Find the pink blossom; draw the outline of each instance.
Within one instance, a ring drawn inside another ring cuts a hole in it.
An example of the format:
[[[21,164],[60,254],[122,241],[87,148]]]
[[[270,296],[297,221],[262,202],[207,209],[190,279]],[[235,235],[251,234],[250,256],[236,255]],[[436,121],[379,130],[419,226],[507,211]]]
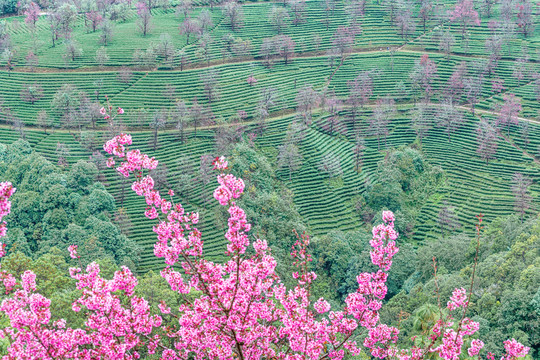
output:
[[[78,246],[76,245],[70,245],[68,248],[68,250],[70,254],[71,258],[75,259],[79,258],[77,251]]]
[[[316,309],[318,313],[325,313],[329,311],[331,307],[330,305],[325,299],[321,298],[314,304],[315,311]]]
[[[225,186],[221,185],[215,190],[213,195],[216,200],[218,200],[219,204],[222,205],[227,205],[227,204],[232,198],[232,194],[230,190]]]
[[[253,75],[251,75],[246,79],[247,83],[251,86],[255,85],[258,81],[257,80]]]
[[[505,357],[501,358],[501,360],[510,360],[519,357],[523,357],[527,355],[530,349],[530,348],[525,346],[518,342],[513,338],[514,339],[504,341],[504,347],[507,353]]]
[[[484,346],[484,344],[481,340],[475,339],[471,341],[471,345],[469,349],[468,350],[468,355],[472,357],[477,355]]]
[[[228,163],[223,155],[220,157],[216,157],[213,162],[214,168],[214,170],[226,170],[228,165]]]
[[[449,310],[454,310],[464,306],[467,306],[468,304],[467,298],[466,291],[463,287],[459,289],[455,289],[452,294],[452,295],[449,302],[448,300],[447,306]]]

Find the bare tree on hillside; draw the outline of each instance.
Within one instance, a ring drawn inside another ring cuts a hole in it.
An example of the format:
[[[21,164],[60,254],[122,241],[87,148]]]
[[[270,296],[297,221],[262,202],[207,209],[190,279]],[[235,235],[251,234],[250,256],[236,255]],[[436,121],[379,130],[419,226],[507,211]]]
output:
[[[530,194],[529,188],[532,183],[531,179],[525,176],[521,173],[518,172],[513,175],[511,189],[514,196],[514,207],[517,212],[521,214],[521,222],[523,222],[525,213],[531,206],[532,201],[532,197]]]

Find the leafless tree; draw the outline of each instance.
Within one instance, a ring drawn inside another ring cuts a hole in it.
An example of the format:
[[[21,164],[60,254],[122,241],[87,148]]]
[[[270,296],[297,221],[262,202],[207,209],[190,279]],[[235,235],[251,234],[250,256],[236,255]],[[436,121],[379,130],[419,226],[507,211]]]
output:
[[[174,109],[171,110],[172,112],[171,116],[172,120],[176,125],[176,128],[179,132],[179,138],[181,143],[184,143],[184,139],[185,129],[190,120],[190,114],[189,109],[186,104],[181,98],[176,101]]]
[[[290,18],[289,14],[286,8],[278,6],[273,6],[270,11],[269,16],[269,21],[273,28],[280,34],[288,25]]]
[[[156,110],[150,119],[149,126],[153,131],[153,150],[155,151],[157,147],[158,141],[158,137],[159,131],[165,127],[167,123],[167,116],[165,111],[163,110]]]
[[[446,231],[452,231],[456,229],[460,226],[458,219],[455,213],[455,208],[449,205],[447,201],[444,201],[442,206],[438,214],[437,221],[441,231],[441,236],[444,238]]]
[[[378,144],[378,150],[380,150],[380,143],[381,137],[384,137],[384,142],[386,147],[386,141],[388,133],[388,126],[393,116],[395,116],[396,110],[395,103],[393,99],[389,98],[384,98],[378,100],[374,109],[373,116],[369,120],[369,130],[370,134],[377,136]]]
[[[219,71],[216,69],[209,69],[199,75],[203,84],[204,92],[207,98],[209,103],[211,103],[216,100],[220,97],[219,75]]]
[[[465,122],[465,120],[461,111],[455,107],[453,103],[448,100],[446,100],[441,103],[438,111],[435,116],[438,127],[442,127],[447,134],[449,142],[451,142],[451,135],[457,131]]]
[[[353,151],[354,155],[355,167],[355,171],[360,172],[361,167],[362,167],[364,156],[364,152],[366,148],[364,138],[360,136],[360,133],[357,133],[355,137],[355,141]]]
[[[412,127],[415,131],[420,142],[422,145],[422,139],[426,136],[428,132],[431,128],[433,124],[433,112],[431,108],[427,104],[421,103],[417,103],[413,112],[411,121],[412,123]]]
[[[341,176],[343,173],[340,157],[335,154],[331,152],[327,152],[321,159],[318,166],[320,171],[326,173],[329,177],[329,179]]]
[[[299,24],[303,23],[307,20],[305,20],[306,16],[305,12],[306,6],[305,0],[288,0],[288,2],[294,17],[293,18],[292,23],[296,26]]]
[[[486,164],[488,164],[489,160],[494,158],[494,156],[497,150],[497,131],[495,127],[486,119],[481,119],[476,131],[477,131],[477,139],[478,145],[477,152],[482,159],[486,161]]]
[[[297,109],[302,115],[306,124],[310,124],[312,119],[312,111],[319,106],[320,102],[320,95],[315,91],[311,85],[306,85],[301,89],[300,89],[296,97]]]
[[[244,16],[241,4],[234,0],[230,0],[224,4],[223,9],[223,14],[227,17],[230,24],[233,32],[237,29],[242,26]]]
[[[514,196],[514,207],[517,212],[521,214],[521,222],[523,222],[526,211],[531,207],[532,199],[529,188],[532,183],[531,179],[518,172],[513,175],[511,189]]]
[[[277,161],[279,169],[287,169],[289,176],[289,181],[291,181],[293,172],[296,172],[302,165],[302,156],[297,145],[292,143],[286,143],[278,147],[278,157]]]
[[[43,97],[43,89],[41,85],[37,83],[35,83],[31,85],[24,85],[22,91],[21,89],[20,98],[24,101],[33,104],[37,101]]]

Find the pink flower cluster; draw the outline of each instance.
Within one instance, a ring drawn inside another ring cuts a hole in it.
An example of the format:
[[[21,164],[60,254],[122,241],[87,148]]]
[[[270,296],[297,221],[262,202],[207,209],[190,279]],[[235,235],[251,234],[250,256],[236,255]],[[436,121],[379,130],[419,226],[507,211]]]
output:
[[[373,238],[370,243],[373,249],[370,253],[372,262],[383,270],[388,271],[392,264],[392,258],[398,251],[395,241],[397,239],[398,235],[394,228],[394,216],[392,212],[386,211],[383,214],[383,220],[385,224],[378,225],[372,229]]]
[[[447,304],[447,308],[450,310],[454,310],[459,308],[462,307],[467,307],[468,305],[466,290],[463,288],[458,289],[456,288],[453,292],[451,297]]]
[[[71,258],[76,259],[80,258],[80,257],[77,252],[78,245],[71,245],[67,247]]]
[[[227,162],[225,157],[223,156],[219,157],[216,157],[213,162],[214,167],[213,169],[215,170],[224,171],[228,169],[228,162]]]
[[[472,357],[478,355],[480,351],[484,346],[484,342],[478,339],[475,339],[471,341],[471,345],[469,349],[468,350],[468,355]]]
[[[126,161],[123,162],[115,169],[126,177],[129,177],[130,172],[138,172],[135,174],[139,175],[142,169],[155,169],[159,163],[154,158],[142,153],[137,149],[128,151],[126,145],[131,145],[132,142],[131,135],[121,134],[106,142],[103,149],[108,153],[117,156]],[[116,164],[114,158],[109,158],[107,161],[107,167],[112,167]]]
[[[525,346],[518,342],[514,339],[510,339],[512,340],[508,340],[504,341],[504,347],[506,351],[506,355],[501,358],[501,360],[512,360],[519,357],[523,357],[527,355],[530,349],[530,348]]]
[[[381,324],[376,327],[369,329],[368,337],[365,338],[364,342],[364,346],[371,349],[371,354],[376,358],[384,359],[389,356],[388,350],[389,346],[388,345],[392,343],[396,343],[398,339],[399,330],[394,327],[390,327],[384,324]],[[378,344],[383,346],[375,346]]]
[[[258,81],[253,75],[251,75],[246,79],[247,83],[251,86],[255,85]]]
[[[220,174],[217,179],[220,185],[214,192],[214,198],[223,206],[228,204],[232,199],[238,199],[243,192],[245,185],[242,179],[237,178],[230,174]]]

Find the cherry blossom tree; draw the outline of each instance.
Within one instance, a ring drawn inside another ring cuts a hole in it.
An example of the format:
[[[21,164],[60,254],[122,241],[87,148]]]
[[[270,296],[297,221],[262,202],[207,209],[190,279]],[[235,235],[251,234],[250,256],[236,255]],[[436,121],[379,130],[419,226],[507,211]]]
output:
[[[351,52],[355,41],[356,36],[360,34],[361,30],[358,26],[350,25],[352,26],[339,26],[332,38],[332,45],[335,50],[339,55],[341,57],[341,61],[343,61],[346,55]]]
[[[231,0],[224,4],[223,8],[223,12],[228,19],[231,26],[233,33],[237,29],[242,26],[243,19],[244,15],[243,14],[242,5],[235,1]]]
[[[415,108],[412,114],[412,120],[411,118],[412,127],[416,133],[419,140],[422,145],[422,139],[427,135],[428,131],[432,128],[433,124],[433,112],[431,108],[426,104],[422,103],[418,103]]]
[[[54,14],[57,20],[58,28],[58,32],[66,39],[70,39],[73,28],[72,28],[74,24],[77,19],[77,9],[74,4],[64,3],[57,10]]]
[[[496,78],[492,80],[492,88],[493,92],[498,93],[500,93],[505,89],[504,84],[504,79]]]
[[[26,9],[24,13],[25,17],[25,22],[29,27],[32,32],[35,32],[36,27],[36,23],[39,18],[41,10],[38,4],[31,2],[27,9]]]
[[[138,17],[137,21],[137,25],[143,36],[145,36],[150,32],[151,28],[151,19],[152,17],[151,12],[148,6],[143,2],[138,2],[136,6],[137,8],[137,13]]]
[[[204,115],[204,110],[200,104],[198,103],[197,98],[194,98],[190,108],[190,115],[191,121],[194,127],[194,133],[196,136],[197,130],[197,128],[203,120],[205,116]]]
[[[356,172],[360,172],[363,162],[364,156],[364,152],[366,148],[365,141],[365,139],[357,132],[356,136],[355,137],[355,141],[353,150],[354,156],[355,166],[355,170]]]
[[[413,34],[416,29],[416,24],[412,14],[413,11],[412,4],[413,3],[405,2],[406,5],[399,8],[396,17],[396,24],[399,29],[401,38],[406,40],[408,36]]]
[[[346,2],[345,10],[347,17],[348,22],[351,24],[356,25],[361,23],[361,20],[365,13],[366,0],[351,0]]]
[[[264,62],[263,62],[266,67],[272,67],[273,63],[273,58],[277,55],[273,38],[264,38],[262,41],[261,47],[260,54],[263,58]]]
[[[204,92],[209,103],[217,100],[220,96],[220,91],[219,80],[220,78],[218,69],[209,69],[199,75],[203,84]]]
[[[190,116],[189,109],[185,102],[181,99],[177,99],[175,103],[175,107],[172,111],[172,115],[171,118],[174,124],[176,122],[176,128],[179,132],[179,138],[181,143],[184,143],[184,139],[185,129],[190,120]]]
[[[279,97],[278,91],[272,87],[263,87],[260,92],[260,98],[257,105],[257,115],[259,123],[259,131],[262,132],[266,126],[265,122],[271,111],[275,109],[278,105]]]
[[[533,19],[533,14],[532,3],[529,1],[520,1],[517,6],[518,7],[518,11],[516,15],[517,17],[517,25],[519,30],[524,36],[526,38],[534,33],[536,25]]]
[[[189,17],[185,19],[184,19],[183,23],[180,26],[180,34],[185,35],[186,35],[186,44],[189,44],[189,41],[190,35],[197,35],[201,33],[202,31],[198,21],[195,19]]]
[[[274,47],[276,52],[280,54],[283,58],[285,64],[288,64],[289,59],[294,53],[295,43],[290,36],[286,35],[278,35],[273,38]]]
[[[498,0],[482,0],[484,15],[489,18],[492,16],[492,10],[495,4],[497,4]]]
[[[447,60],[448,60],[453,47],[455,43],[455,39],[452,33],[448,30],[444,31],[440,39],[439,44],[439,50],[445,53],[446,55]]]
[[[203,9],[199,14],[198,18],[197,18],[203,33],[207,32],[212,26],[213,28],[213,22],[211,14],[209,10],[207,9]]]
[[[157,148],[159,131],[163,129],[167,124],[167,118],[166,114],[164,110],[156,110],[150,118],[148,125],[153,131],[153,139],[152,143],[154,152]]]
[[[437,76],[437,65],[431,60],[429,58],[428,54],[423,54],[420,60],[415,62],[415,65],[410,75],[411,80],[415,88],[424,90],[424,99],[427,104],[433,92],[432,86]]]
[[[99,37],[99,41],[102,45],[106,46],[112,41],[113,37],[114,30],[114,26],[113,22],[109,20],[105,20],[100,24],[99,28],[101,32]]]
[[[176,10],[177,15],[182,14],[183,14],[184,18],[184,20],[187,19],[193,9],[192,0],[181,0]]]
[[[43,89],[41,85],[37,83],[32,84],[34,85],[25,85],[21,91],[20,96],[23,101],[33,104],[37,101],[43,97]]]
[[[328,113],[328,117],[322,119],[323,123],[323,129],[327,130],[330,135],[332,135],[336,132],[344,134],[346,129],[341,125],[343,125],[340,118],[339,113],[343,105],[342,101],[332,92],[330,96],[326,96],[324,103],[326,109]]]
[[[513,71],[512,76],[516,79],[518,80],[518,86],[521,86],[521,82],[525,79],[530,75],[529,66],[528,67],[529,59],[528,54],[524,53],[523,55],[518,58],[517,58],[512,67]]]
[[[492,75],[497,67],[499,61],[501,57],[502,46],[503,42],[501,36],[497,35],[490,36],[485,42],[485,47],[486,51],[489,55],[488,58],[487,69],[490,75]]]
[[[92,32],[95,32],[103,20],[103,17],[99,12],[95,11],[90,11],[85,14],[85,19],[89,30],[91,29]]]
[[[38,65],[39,64],[39,60],[37,56],[31,51],[30,50],[25,58],[26,64],[30,69],[33,72]]]
[[[441,231],[441,236],[444,238],[446,231],[452,231],[456,229],[460,226],[457,216],[455,212],[455,208],[452,206],[445,200],[439,212],[437,217],[437,221]]]
[[[467,99],[472,105],[472,110],[473,116],[475,113],[475,106],[478,100],[481,95],[482,89],[484,82],[484,75],[482,71],[477,71],[472,74],[464,79],[464,92]]]
[[[480,26],[480,19],[477,11],[474,10],[474,5],[472,0],[460,0],[456,5],[453,11],[449,12],[450,21],[455,22],[461,24],[461,29],[462,41],[465,37],[465,35],[468,26]]]
[[[433,15],[434,7],[432,1],[433,0],[421,0],[420,5],[419,16],[421,20],[423,29],[423,32],[426,33],[426,26],[428,22],[429,22]]]
[[[45,134],[48,134],[47,129],[52,127],[54,123],[54,122],[53,118],[44,110],[40,110],[42,111],[39,111],[36,117],[36,125],[42,128]]]
[[[109,61],[110,57],[109,57],[105,48],[103,46],[96,51],[95,60],[98,65],[102,68],[103,68],[105,64]]]
[[[354,125],[359,108],[362,108],[369,100],[373,93],[373,77],[374,75],[372,71],[363,71],[353,80],[347,81],[347,85],[349,89],[349,95],[347,101],[351,108],[351,112],[353,123]]]
[[[446,96],[450,99],[451,102],[457,101],[461,98],[465,86],[464,81],[466,75],[467,69],[467,63],[463,61],[456,68],[456,69],[452,74],[448,80],[447,85],[445,91]]]
[[[279,169],[286,169],[289,174],[289,181],[293,180],[292,179],[292,174],[302,167],[302,156],[298,147],[295,143],[287,142],[286,143],[278,147],[278,153],[277,164]]]

